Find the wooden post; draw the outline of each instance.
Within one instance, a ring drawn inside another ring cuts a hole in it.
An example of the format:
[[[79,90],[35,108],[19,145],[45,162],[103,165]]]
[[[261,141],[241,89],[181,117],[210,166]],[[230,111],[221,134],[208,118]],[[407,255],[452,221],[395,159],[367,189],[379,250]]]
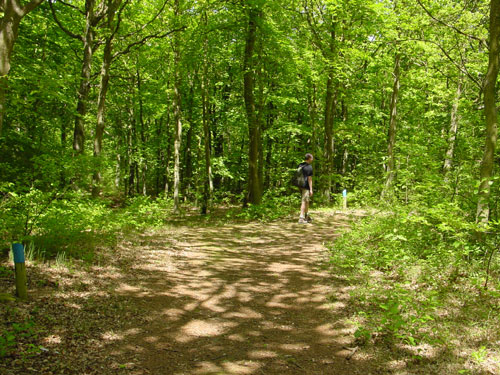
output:
[[[14,257],[15,271],[16,295],[21,299],[27,299],[27,282],[25,262],[24,247],[21,243],[13,243],[12,248]]]
[[[347,208],[347,191],[345,188],[342,193],[343,199],[343,209],[346,210]]]

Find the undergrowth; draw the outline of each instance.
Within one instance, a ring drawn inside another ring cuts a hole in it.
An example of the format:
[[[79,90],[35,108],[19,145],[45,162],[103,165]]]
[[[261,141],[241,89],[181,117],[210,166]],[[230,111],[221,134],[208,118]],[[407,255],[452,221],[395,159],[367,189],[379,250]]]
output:
[[[46,193],[36,190],[32,190],[25,194],[19,195],[10,193],[3,195],[0,204],[0,248],[7,252],[12,242],[21,242],[25,244],[27,257],[32,260],[36,259],[40,260],[73,258],[91,262],[95,261],[99,253],[99,249],[115,247],[119,233],[141,230],[147,228],[160,226],[167,223],[173,206],[170,200],[145,197],[129,198],[120,208],[113,207],[113,201],[106,199],[95,199],[75,192],[60,194]]]
[[[356,223],[331,245],[331,263],[335,273],[344,275],[355,288],[352,288],[350,305],[353,310],[352,320],[357,327],[355,334],[357,342],[361,344],[371,344],[381,339],[398,345],[446,347],[450,354],[455,346],[469,353],[467,358],[462,359],[463,365],[474,363],[479,352],[486,353],[497,369],[500,362],[498,348],[500,341],[500,332],[496,327],[500,326],[500,261],[496,251],[499,241],[498,225],[494,222],[487,229],[479,228],[467,219],[467,215],[451,203],[441,203],[429,208],[405,207],[366,218]],[[471,369],[463,368],[464,374]]]
[[[290,215],[294,212],[298,213],[300,210],[300,202],[298,194],[281,196],[265,195],[264,196],[260,205],[254,205],[250,204],[245,209],[235,213],[234,217],[247,220],[255,220],[265,222],[276,220]]]
[[[180,217],[173,217],[173,201],[169,199],[140,196],[128,199],[117,206],[113,199],[96,198],[73,191],[58,193],[49,193],[33,189],[23,194],[0,191],[0,248],[4,254],[8,254],[11,242],[21,242],[25,244],[27,258],[31,260],[49,260],[64,261],[70,259],[79,259],[89,263],[99,261],[102,249],[116,246],[118,234],[139,231],[149,228],[160,227],[172,223]],[[267,222],[287,216],[299,210],[300,202],[298,194],[279,196],[269,194],[264,196],[260,205],[248,205],[245,209],[237,208],[227,211],[225,220],[253,220]],[[212,216],[207,214],[206,220],[211,220]]]

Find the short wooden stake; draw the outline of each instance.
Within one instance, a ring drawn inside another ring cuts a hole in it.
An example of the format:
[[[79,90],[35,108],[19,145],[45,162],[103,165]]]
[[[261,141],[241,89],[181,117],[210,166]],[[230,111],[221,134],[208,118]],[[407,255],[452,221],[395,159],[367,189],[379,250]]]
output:
[[[14,243],[12,246],[14,258],[15,268],[15,276],[16,290],[16,294],[19,298],[24,300],[27,299],[27,280],[25,262],[24,246],[20,243]]]
[[[345,188],[342,193],[343,199],[343,209],[346,210],[347,208],[347,191]]]

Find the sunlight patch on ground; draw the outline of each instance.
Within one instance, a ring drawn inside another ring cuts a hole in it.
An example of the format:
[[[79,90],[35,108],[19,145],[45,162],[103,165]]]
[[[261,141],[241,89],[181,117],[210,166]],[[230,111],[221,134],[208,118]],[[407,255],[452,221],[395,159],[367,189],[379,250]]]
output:
[[[287,263],[283,263],[273,262],[268,265],[266,269],[270,272],[277,273],[279,274],[284,272],[291,271],[300,271],[304,273],[308,273],[308,268],[302,265],[298,265]]]
[[[116,292],[126,294],[133,293],[138,295],[145,296],[147,295],[141,288],[131,285],[125,283],[121,283],[116,289]]]
[[[283,344],[279,346],[282,349],[287,351],[296,352],[309,349],[310,347],[308,344],[304,343],[296,343],[292,344]]]
[[[43,341],[45,344],[52,345],[61,344],[62,341],[60,336],[58,335],[49,335],[51,336],[47,336]]]
[[[319,326],[315,328],[315,331],[319,333],[324,336],[332,336],[330,337],[338,336],[339,333],[338,330],[334,329],[332,324],[328,323]]]
[[[252,374],[256,372],[261,366],[261,364],[257,362],[245,361],[238,361],[236,362],[227,362],[223,364],[224,370],[229,374]]]
[[[205,361],[197,364],[198,369],[197,369],[192,373],[201,375],[204,374],[221,374],[223,373],[223,369],[212,362]],[[176,373],[176,375],[183,375],[186,373],[184,372],[178,372],[180,373]]]
[[[248,353],[248,357],[252,359],[260,359],[271,358],[275,358],[278,356],[277,353],[274,352],[269,350],[253,350]]]
[[[177,335],[176,340],[180,342],[187,342],[197,337],[212,337],[221,335],[227,332],[231,328],[237,326],[238,324],[234,322],[222,321],[218,319],[209,319],[205,320],[197,319],[191,321],[185,325],[180,329],[181,332]]]
[[[252,309],[248,307],[243,307],[236,311],[227,313],[223,315],[223,318],[227,318],[229,319],[233,318],[252,319],[261,319],[263,316],[259,313]]]
[[[164,310],[163,310],[162,314],[168,316],[166,317],[172,318],[169,320],[175,319],[177,320],[185,314],[185,311],[181,309],[175,308],[168,308]]]
[[[243,335],[239,334],[232,334],[226,337],[231,341],[244,342],[246,341],[246,339]]]
[[[122,335],[112,331],[108,331],[110,332],[106,332],[101,335],[102,339],[106,341],[114,341],[121,340],[125,337]]]

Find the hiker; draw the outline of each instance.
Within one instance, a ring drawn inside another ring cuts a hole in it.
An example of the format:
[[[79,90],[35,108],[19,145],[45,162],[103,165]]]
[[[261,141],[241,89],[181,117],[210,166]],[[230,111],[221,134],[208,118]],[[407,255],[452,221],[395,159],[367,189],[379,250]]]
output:
[[[312,165],[313,159],[313,155],[308,152],[305,156],[305,160],[303,163],[299,164],[299,168],[301,168],[304,178],[304,187],[299,187],[301,194],[302,199],[301,202],[301,210],[299,220],[298,222],[301,224],[306,224],[311,222],[312,220],[308,213],[310,199],[313,194],[313,186],[312,182],[313,170]]]

